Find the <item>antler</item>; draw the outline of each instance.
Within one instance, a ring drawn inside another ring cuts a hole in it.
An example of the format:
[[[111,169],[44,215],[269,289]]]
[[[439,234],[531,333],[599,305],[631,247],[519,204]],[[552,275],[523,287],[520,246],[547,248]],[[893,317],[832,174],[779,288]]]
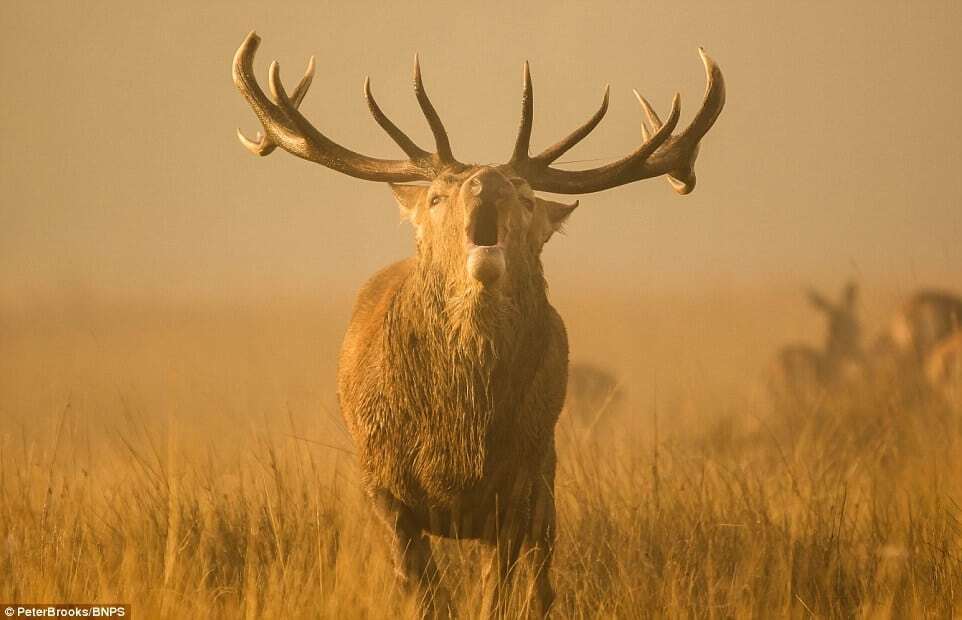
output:
[[[248,139],[238,127],[236,134],[238,138],[244,147],[254,154],[260,156],[265,156],[271,154],[278,145],[267,136],[258,131],[254,140]],[[295,108],[299,107],[311,84],[314,76],[315,66],[315,59],[311,55],[305,74],[296,88],[290,99],[292,104]]]
[[[306,73],[292,95],[287,94],[280,79],[278,62],[272,62],[269,71],[269,84],[272,97],[268,99],[257,83],[252,70],[253,60],[261,38],[252,30],[235,53],[232,73],[235,84],[252,108],[265,131],[253,141],[247,138],[238,129],[238,137],[243,145],[254,154],[266,156],[278,146],[295,155],[357,178],[373,181],[399,182],[434,179],[444,168],[461,165],[454,159],[444,126],[423,87],[418,60],[415,56],[414,79],[415,92],[420,106],[427,119],[435,139],[437,152],[431,153],[420,148],[383,113],[371,94],[369,80],[365,81],[365,95],[370,111],[378,123],[408,156],[408,160],[385,160],[362,155],[337,144],[318,131],[301,113],[298,108],[312,81],[314,70],[314,58],[310,60]]]
[[[707,88],[702,106],[689,126],[680,135],[672,135],[680,115],[680,96],[676,94],[667,120],[663,123],[645,99],[635,92],[651,127],[642,124],[643,144],[632,153],[616,162],[588,170],[569,171],[550,167],[552,163],[590,133],[606,114],[608,103],[607,86],[601,107],[588,121],[562,140],[533,157],[528,154],[533,118],[533,95],[528,63],[524,67],[524,88],[522,100],[522,119],[512,157],[509,164],[518,174],[526,178],[533,189],[564,194],[591,193],[665,174],[674,189],[681,194],[688,194],[695,186],[694,162],[697,156],[700,140],[712,126],[722,110],[725,100],[724,80],[719,68],[700,47],[699,52],[707,73]]]

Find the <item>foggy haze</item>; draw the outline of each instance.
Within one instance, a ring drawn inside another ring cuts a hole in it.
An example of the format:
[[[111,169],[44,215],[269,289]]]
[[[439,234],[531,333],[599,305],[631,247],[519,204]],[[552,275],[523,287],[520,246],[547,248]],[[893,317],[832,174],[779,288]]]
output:
[[[522,61],[530,60],[535,91],[534,151],[565,135],[595,111],[607,82],[613,90],[609,114],[592,136],[565,157],[565,161],[621,157],[639,145],[642,114],[630,91],[636,87],[664,114],[675,91],[682,93],[682,127],[700,104],[706,80],[696,50],[703,45],[722,67],[728,84],[728,106],[702,145],[695,193],[680,198],[659,178],[582,198],[564,236],[551,241],[544,256],[553,293],[605,290],[630,295],[771,283],[795,290],[813,282],[834,288],[849,276],[896,289],[932,284],[958,288],[962,282],[962,195],[958,58],[962,56],[957,28],[962,12],[956,3],[829,5],[775,6],[753,3],[608,4],[536,3],[520,11],[510,3],[479,5],[302,2],[282,9],[259,3],[99,3],[5,2],[0,10],[6,33],[0,45],[3,203],[0,212],[0,300],[10,301],[76,288],[118,296],[178,299],[321,295],[355,290],[370,272],[413,251],[412,232],[402,224],[387,186],[352,179],[278,151],[264,160],[253,157],[236,142],[236,126],[252,136],[259,124],[229,79],[232,54],[250,29],[264,38],[255,69],[264,81],[269,60],[278,59],[289,88],[298,80],[311,53],[317,56],[317,76],[302,108],[315,126],[345,146],[372,156],[395,157],[400,153],[368,115],[360,87],[368,74],[382,108],[420,143],[431,143],[409,84],[413,53],[420,52],[426,87],[448,128],[455,154],[463,161],[502,162],[509,157],[519,116]]]

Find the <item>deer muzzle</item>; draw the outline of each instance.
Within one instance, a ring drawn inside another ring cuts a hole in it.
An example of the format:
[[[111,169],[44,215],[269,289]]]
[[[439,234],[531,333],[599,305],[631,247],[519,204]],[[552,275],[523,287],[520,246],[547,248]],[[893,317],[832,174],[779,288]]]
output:
[[[498,281],[505,271],[505,262],[502,233],[504,227],[500,219],[500,204],[510,190],[510,182],[499,172],[491,168],[484,168],[466,181],[462,189],[462,196],[468,212],[466,228],[467,269],[470,275],[485,285],[491,285]]]

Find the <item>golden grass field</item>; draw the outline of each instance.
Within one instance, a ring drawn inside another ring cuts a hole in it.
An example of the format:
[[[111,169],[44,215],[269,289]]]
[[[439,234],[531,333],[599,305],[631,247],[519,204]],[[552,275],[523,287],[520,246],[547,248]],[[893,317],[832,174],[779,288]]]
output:
[[[315,302],[240,309],[210,305],[113,304],[69,298],[56,303],[8,305],[0,319],[0,602],[129,602],[135,617],[402,618],[414,608],[395,591],[384,536],[365,504],[332,391],[337,345],[349,311]],[[772,414],[753,386],[777,343],[800,338],[815,341],[820,324],[794,292],[780,298],[701,299],[685,304],[630,307],[573,298],[559,304],[571,327],[573,358],[610,359],[632,395],[626,408],[598,442],[585,441],[567,416],[559,423],[560,467],[557,489],[560,527],[553,577],[559,596],[554,616],[575,618],[698,617],[959,617],[962,608],[962,417],[943,402],[918,398],[915,386],[902,386],[826,399],[813,409]],[[478,580],[471,543],[439,545],[442,569],[463,617],[471,617]],[[868,299],[866,314],[880,317],[888,301]]]

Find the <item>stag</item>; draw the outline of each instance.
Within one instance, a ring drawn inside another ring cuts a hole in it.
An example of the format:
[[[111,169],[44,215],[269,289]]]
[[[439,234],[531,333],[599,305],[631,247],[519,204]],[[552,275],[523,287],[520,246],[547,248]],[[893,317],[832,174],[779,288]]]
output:
[[[564,409],[569,417],[572,429],[583,439],[591,441],[604,434],[603,430],[624,404],[625,390],[621,382],[613,372],[605,367],[585,362],[570,364],[567,392]]]
[[[608,89],[597,112],[571,134],[533,157],[528,153],[533,121],[533,91],[528,65],[524,64],[521,124],[509,162],[498,165],[464,164],[455,159],[445,127],[424,89],[417,57],[414,66],[414,93],[434,137],[435,151],[423,150],[385,115],[365,81],[364,95],[372,116],[408,157],[400,160],[376,159],[345,148],[323,135],[298,110],[313,77],[314,60],[291,95],[284,88],[276,61],[269,68],[270,99],[259,87],[251,67],[260,38],[252,31],[238,49],[233,62],[233,79],[264,129],[254,141],[238,134],[243,145],[256,155],[267,155],[278,146],[294,155],[363,180],[389,183],[402,214],[414,225],[417,253],[376,273],[360,291],[341,351],[337,379],[339,404],[356,447],[361,476],[376,513],[389,532],[398,581],[431,613],[440,610],[444,599],[428,536],[481,540],[484,550],[482,616],[504,613],[509,574],[524,546],[534,580],[532,608],[543,614],[550,608],[554,594],[548,576],[555,534],[554,478],[556,464],[554,430],[565,396],[569,350],[563,321],[548,301],[540,256],[543,247],[577,207],[539,197],[536,191],[564,194],[592,193],[663,175],[680,195],[690,192],[696,183],[693,168],[699,144],[722,110],[725,94],[722,74],[715,63],[700,51],[709,82],[703,104],[688,127],[674,135],[681,107],[678,94],[664,123],[640,94],[638,98],[647,119],[642,144],[620,160],[588,170],[563,170],[551,165],[599,124],[608,107]]]
[[[952,406],[962,408],[962,329],[942,340],[926,357],[924,368],[925,377],[930,388]]]
[[[856,309],[858,290],[855,282],[850,282],[843,289],[838,302],[830,301],[813,289],[808,292],[808,301],[827,318],[828,327],[825,343],[821,349],[801,344],[789,345],[779,350],[770,373],[770,389],[779,404],[810,405],[813,398],[846,384],[861,374],[864,360],[861,344],[861,331]]]
[[[875,345],[879,355],[887,355],[894,358],[902,371],[921,368],[929,356],[938,345],[955,332],[962,331],[962,298],[945,291],[926,289],[916,293],[901,306]]]

